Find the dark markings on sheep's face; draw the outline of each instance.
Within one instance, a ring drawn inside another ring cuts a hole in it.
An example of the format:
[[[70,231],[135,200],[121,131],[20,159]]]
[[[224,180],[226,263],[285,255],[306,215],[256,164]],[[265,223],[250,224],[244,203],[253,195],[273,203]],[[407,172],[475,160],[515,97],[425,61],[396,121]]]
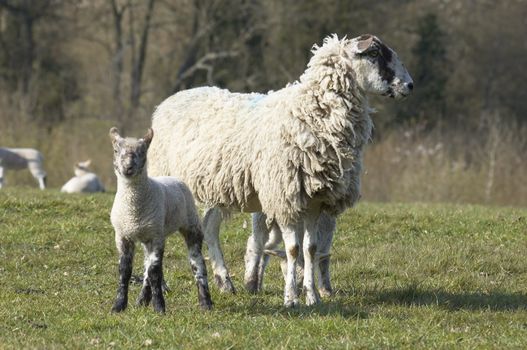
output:
[[[365,34],[351,40],[355,48],[355,60],[359,63],[355,67],[356,80],[365,91],[395,98],[399,98],[407,96],[411,91],[413,87],[413,82],[405,67],[399,59],[396,53],[375,36],[369,34]],[[373,69],[376,74],[372,74]]]

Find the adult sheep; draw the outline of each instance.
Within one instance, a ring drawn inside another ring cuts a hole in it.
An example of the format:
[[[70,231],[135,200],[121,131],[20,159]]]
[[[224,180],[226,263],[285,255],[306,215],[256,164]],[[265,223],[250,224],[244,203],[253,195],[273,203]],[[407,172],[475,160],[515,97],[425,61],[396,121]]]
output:
[[[38,181],[40,190],[44,190],[46,187],[46,173],[43,166],[44,158],[38,150],[30,148],[0,148],[0,188],[3,187],[4,172],[8,170],[17,170],[28,169],[34,178]]]
[[[287,272],[284,294],[284,306],[298,305],[295,268],[300,246],[295,229],[302,223],[304,230],[303,248],[305,264],[303,285],[308,306],[320,301],[315,289],[313,264],[316,250],[317,219],[322,211],[335,216],[354,204],[359,196],[360,178],[363,148],[371,137],[372,123],[366,94],[370,93],[399,98],[409,95],[413,86],[412,79],[394,51],[372,35],[363,35],[353,39],[340,39],[334,35],[325,39],[322,47],[315,46],[306,70],[297,81],[280,90],[264,94],[252,93],[248,94],[234,93],[214,87],[202,87],[179,92],[163,101],[154,112],[151,125],[157,135],[149,150],[149,172],[155,176],[167,175],[176,176],[188,184],[196,199],[208,207],[204,220],[205,236],[217,284],[224,290],[234,291],[219,245],[219,228],[222,218],[221,211],[234,209],[246,212],[264,212],[269,226],[276,223],[282,232],[287,258]]]

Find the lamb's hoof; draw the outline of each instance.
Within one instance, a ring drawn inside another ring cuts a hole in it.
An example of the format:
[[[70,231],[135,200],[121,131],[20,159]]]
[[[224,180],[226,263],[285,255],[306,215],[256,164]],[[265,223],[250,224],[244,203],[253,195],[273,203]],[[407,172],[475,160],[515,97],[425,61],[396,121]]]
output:
[[[145,297],[141,295],[137,300],[136,303],[137,306],[141,306],[145,307],[149,305],[151,300],[151,299]]]
[[[213,304],[211,300],[210,299],[208,300],[204,300],[200,301],[200,308],[203,310],[207,311],[212,310],[213,306]]]
[[[151,290],[149,286],[143,286],[139,295],[136,301],[136,305],[141,306],[148,306],[150,303],[152,298],[152,294]]]
[[[234,286],[229,276],[225,277],[224,279],[220,276],[215,274],[214,279],[216,284],[222,293],[225,293],[236,294],[236,291]]]
[[[160,314],[165,314],[165,306],[164,304],[160,304],[154,303],[153,305],[154,311]]]
[[[112,313],[119,313],[125,310],[127,306],[127,302],[124,300],[117,300],[114,304],[111,310]]]
[[[250,280],[245,282],[245,287],[248,292],[252,294],[256,294],[259,290],[258,285],[258,281],[256,280]]]

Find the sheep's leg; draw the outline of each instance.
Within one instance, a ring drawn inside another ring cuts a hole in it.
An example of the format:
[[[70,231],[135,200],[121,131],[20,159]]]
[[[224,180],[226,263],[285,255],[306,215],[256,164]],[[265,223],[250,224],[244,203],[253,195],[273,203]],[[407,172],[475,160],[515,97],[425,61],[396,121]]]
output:
[[[319,257],[318,267],[319,265],[318,274],[318,290],[321,296],[327,297],[331,296],[333,292],[330,280],[330,251],[333,237],[336,227],[336,218],[325,213],[322,213],[319,218],[319,226],[318,230],[319,234],[319,240],[318,249]]]
[[[273,225],[267,241],[265,244],[265,250],[270,252],[275,250],[275,249],[282,240],[282,233],[277,225]],[[266,266],[267,266],[270,258],[270,254],[266,253],[260,259],[258,274],[258,289],[259,291],[263,290],[263,283]],[[285,273],[286,269],[283,270],[284,281],[286,275]],[[285,252],[284,254],[284,259],[286,259]]]
[[[112,312],[120,312],[126,309],[128,301],[128,292],[129,284],[132,272],[133,261],[134,251],[135,246],[133,242],[128,240],[122,239],[117,239],[116,242],[117,248],[119,252],[119,285],[117,291],[117,295],[114,304],[112,308]]]
[[[307,214],[304,221],[305,227],[303,244],[304,262],[304,270],[303,289],[306,296],[306,305],[313,305],[319,303],[320,299],[314,283],[314,265],[316,260],[316,256],[318,237],[318,231],[317,227],[318,221],[318,215]]]
[[[259,266],[263,258],[263,247],[269,236],[269,231],[265,222],[266,218],[265,214],[261,213],[254,213],[252,216],[252,233],[248,239],[245,257],[245,276],[244,280],[246,289],[252,293],[256,293],[261,285],[259,278]]]
[[[145,244],[146,250],[146,262],[145,266],[147,283],[150,284],[153,308],[156,312],[165,313],[165,302],[162,289],[163,277],[163,272],[162,265],[164,250],[164,242],[154,241]]]
[[[236,293],[235,289],[228,272],[221,249],[219,239],[219,232],[222,219],[221,211],[217,208],[210,208],[206,210],[203,221],[204,225],[204,237],[208,248],[208,252],[211,262],[213,270],[215,283],[216,283],[221,292]]]
[[[298,299],[296,281],[296,264],[300,249],[295,225],[285,225],[281,227],[287,258],[287,267],[284,292],[284,306],[289,307],[293,307],[298,305]]]
[[[4,172],[4,168],[0,166],[0,189],[3,188],[4,176],[3,178]]]
[[[202,253],[203,234],[200,228],[194,228],[196,229],[185,231],[187,230],[182,230],[183,235],[188,249],[188,257],[192,272],[194,276],[198,290],[198,299],[201,308],[205,310],[210,310],[213,304],[211,298],[208,285],[206,266]]]
[[[147,306],[150,304],[152,297],[152,291],[149,279],[148,278],[149,256],[149,252],[146,244],[143,244],[144,256],[144,271],[143,284],[138,298],[136,302],[138,304],[136,305]]]

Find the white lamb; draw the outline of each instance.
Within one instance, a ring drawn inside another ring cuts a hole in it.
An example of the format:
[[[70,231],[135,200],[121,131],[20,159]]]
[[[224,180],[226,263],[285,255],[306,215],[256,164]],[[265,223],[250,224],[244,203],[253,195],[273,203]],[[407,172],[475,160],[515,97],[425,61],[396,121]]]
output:
[[[323,211],[334,217],[355,203],[359,196],[363,148],[371,137],[372,123],[366,94],[371,93],[400,98],[409,94],[413,86],[411,78],[394,51],[373,35],[363,35],[353,39],[339,39],[335,36],[326,38],[322,47],[315,46],[308,67],[298,81],[280,90],[263,94],[249,94],[233,93],[213,87],[197,88],[179,92],[163,101],[154,112],[152,126],[157,134],[150,149],[149,171],[153,174],[177,176],[187,183],[197,200],[209,207],[204,219],[205,238],[208,246],[216,281],[223,290],[234,291],[219,245],[218,231],[222,217],[221,210],[235,209],[248,212],[264,212],[269,227],[276,225],[282,232],[288,262],[283,304],[290,307],[298,304],[295,268],[300,249],[297,228],[303,227],[304,278],[303,284],[308,306],[320,301],[315,288],[313,264],[317,247],[317,219]],[[248,269],[256,280],[265,238],[255,238],[254,257],[250,259]]]
[[[29,148],[0,148],[0,188],[3,188],[4,176],[5,170],[19,170],[27,168],[38,182],[41,190],[46,189],[46,173],[44,170],[43,163],[44,159],[42,155],[38,150]]]
[[[144,249],[144,272],[143,285],[137,303],[146,306],[152,301],[154,311],[165,313],[165,303],[162,291],[163,276],[162,263],[166,237],[176,231],[182,232],[188,249],[188,256],[197,286],[200,306],[204,309],[210,309],[212,305],[208,286],[206,266],[201,252],[203,237],[200,221],[191,192],[183,182],[171,177],[162,177],[154,178],[148,177],[146,167],[147,151],[154,135],[151,128],[142,139],[122,138],[115,127],[110,130],[114,152],[113,163],[117,181],[117,190],[111,213],[111,222],[115,230],[115,238],[119,256],[119,285],[115,302],[111,311],[118,312],[122,311],[127,307],[129,282],[131,277],[135,243],[140,240]]]
[[[101,181],[98,176],[89,169],[90,163],[91,165],[91,160],[86,160],[86,161],[77,163],[75,164],[74,171],[75,176],[66,182],[61,189],[61,192],[72,193],[79,193],[83,192],[87,193],[98,192],[105,192],[105,189]]]

